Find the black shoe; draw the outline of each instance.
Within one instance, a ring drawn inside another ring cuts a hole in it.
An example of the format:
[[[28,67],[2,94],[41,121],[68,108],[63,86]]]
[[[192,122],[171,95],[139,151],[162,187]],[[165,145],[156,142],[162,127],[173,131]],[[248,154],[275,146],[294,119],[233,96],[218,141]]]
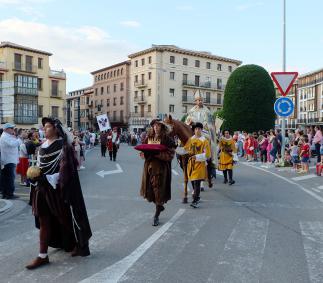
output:
[[[154,217],[152,226],[158,226],[159,224],[159,218],[158,217]]]
[[[226,184],[228,183],[228,180],[226,178],[223,183]]]
[[[113,159],[114,163],[116,160],[117,159]]]
[[[164,211],[165,209],[166,208],[162,205],[160,205],[160,212]]]
[[[234,180],[230,180],[229,183],[229,185],[232,185],[236,182]]]
[[[12,196],[7,196],[6,199],[17,199],[20,197],[16,195],[10,195]]]
[[[200,191],[201,189],[201,191],[205,191],[204,187],[201,187]]]
[[[198,208],[199,207],[198,202],[194,201],[193,201],[190,206],[194,208]]]

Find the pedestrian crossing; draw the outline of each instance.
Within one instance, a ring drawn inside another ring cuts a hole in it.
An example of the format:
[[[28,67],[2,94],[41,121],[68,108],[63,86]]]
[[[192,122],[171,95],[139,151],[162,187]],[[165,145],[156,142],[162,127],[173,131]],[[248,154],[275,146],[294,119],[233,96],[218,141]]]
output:
[[[85,258],[71,258],[69,254],[52,248],[49,253],[51,264],[35,271],[24,270],[24,264],[35,254],[38,241],[38,231],[34,229],[20,234],[0,243],[0,272],[6,280],[1,282],[166,282],[162,279],[170,272],[175,264],[181,264],[181,258],[188,255],[194,256],[197,250],[205,247],[207,261],[200,259],[201,263],[207,266],[208,273],[203,281],[196,281],[194,274],[194,268],[190,266],[181,266],[186,272],[181,282],[261,282],[261,272],[265,264],[271,264],[265,261],[267,245],[281,246],[281,250],[295,248],[302,250],[307,266],[303,268],[307,270],[304,274],[303,282],[307,282],[309,277],[311,282],[323,282],[323,221],[298,221],[299,227],[297,233],[301,236],[300,246],[283,246],[275,239],[270,238],[270,224],[272,220],[259,216],[236,216],[224,227],[214,215],[206,215],[203,209],[195,210],[186,208],[179,210],[171,220],[167,221],[170,215],[164,214],[161,220],[166,222],[157,229],[151,228],[151,236],[147,235],[138,241],[138,246],[132,248],[127,252],[122,252],[121,258],[117,252],[131,239],[145,227],[150,226],[151,218],[151,213],[130,213],[116,219],[107,225],[96,227],[90,245],[92,256]],[[209,230],[215,232],[222,229],[223,238],[216,238],[205,241],[205,231]],[[91,219],[102,216],[103,210],[96,210],[89,212]],[[214,246],[215,241],[220,244]],[[280,258],[274,259],[279,262]]]

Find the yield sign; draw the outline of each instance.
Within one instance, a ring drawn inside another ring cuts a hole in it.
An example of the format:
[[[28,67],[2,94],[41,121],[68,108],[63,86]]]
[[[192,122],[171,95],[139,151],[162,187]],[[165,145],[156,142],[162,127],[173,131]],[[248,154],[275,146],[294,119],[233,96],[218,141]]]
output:
[[[286,96],[289,91],[291,88],[298,75],[298,72],[272,72],[271,75],[280,92],[282,96]]]

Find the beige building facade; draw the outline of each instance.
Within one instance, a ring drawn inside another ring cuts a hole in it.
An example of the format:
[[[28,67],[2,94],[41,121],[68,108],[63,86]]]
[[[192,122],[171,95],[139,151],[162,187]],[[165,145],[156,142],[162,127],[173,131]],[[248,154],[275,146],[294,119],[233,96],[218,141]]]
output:
[[[95,117],[101,114],[106,114],[109,118],[112,127],[115,126],[122,128],[128,128],[129,108],[129,96],[130,86],[129,82],[130,66],[130,62],[129,60],[107,67],[92,72],[93,78],[93,94],[90,102],[91,106],[90,115]],[[97,123],[95,126],[97,129]]]
[[[0,47],[0,93],[1,101],[0,105],[1,109],[1,123],[11,122],[22,128],[26,128],[37,127],[41,122],[41,118],[49,116],[58,117],[64,124],[66,121],[64,105],[64,101],[66,94],[66,75],[64,71],[55,71],[50,69],[49,62],[49,58],[52,54],[48,52],[35,49],[8,42],[1,42]]]
[[[131,130],[137,130],[146,126],[154,118],[158,116],[161,117],[165,114],[170,114],[177,119],[181,119],[194,105],[194,95],[198,89],[203,94],[205,105],[213,112],[222,108],[224,92],[225,86],[230,75],[242,62],[238,60],[217,56],[207,52],[203,52],[195,51],[179,48],[173,45],[153,45],[151,48],[129,55],[131,60],[130,77],[130,111],[129,126]]]

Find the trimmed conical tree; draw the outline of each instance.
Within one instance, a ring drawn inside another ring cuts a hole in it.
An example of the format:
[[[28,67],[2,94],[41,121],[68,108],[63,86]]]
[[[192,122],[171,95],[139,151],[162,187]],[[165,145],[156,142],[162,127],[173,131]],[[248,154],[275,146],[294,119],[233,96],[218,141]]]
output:
[[[267,71],[259,65],[246,65],[238,68],[233,72],[229,78],[225,89],[223,109],[223,114],[225,121],[222,127],[224,129],[228,129],[232,131],[241,130],[252,132],[260,130],[268,130],[274,127],[275,117],[274,107],[275,99],[275,92],[273,83]]]

